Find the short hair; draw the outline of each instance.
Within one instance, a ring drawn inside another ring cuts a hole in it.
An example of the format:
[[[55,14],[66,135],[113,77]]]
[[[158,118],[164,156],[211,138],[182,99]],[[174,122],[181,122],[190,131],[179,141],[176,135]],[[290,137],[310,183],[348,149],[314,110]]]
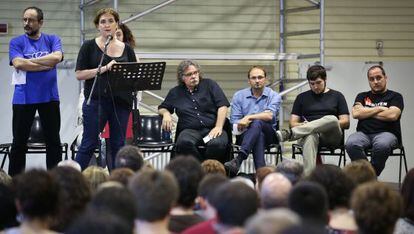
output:
[[[89,205],[89,209],[97,212],[95,213],[110,213],[115,215],[127,222],[127,224],[132,232],[134,225],[134,220],[136,216],[135,202],[141,202],[135,199],[131,192],[127,188],[123,187],[117,187],[113,186],[111,187],[106,187],[99,190],[94,196]]]
[[[115,163],[115,167],[118,168],[124,167],[125,168],[129,168],[135,172],[139,170],[143,167],[144,163],[143,155],[141,151],[138,147],[131,145],[124,145],[118,152],[116,156]]]
[[[250,72],[254,69],[258,69],[263,71],[265,76],[266,77],[267,77],[267,73],[264,67],[256,65],[253,66],[249,69],[247,74],[247,78],[250,79]]]
[[[0,211],[1,209],[0,216],[0,230],[4,230],[4,229],[16,226],[20,225],[19,224],[16,219],[17,214],[17,210],[15,204],[15,194],[11,188],[7,185],[6,184],[0,183]]]
[[[226,175],[226,171],[223,164],[219,161],[214,159],[210,159],[203,161],[201,164],[201,166],[205,174],[210,174],[215,173],[219,174]]]
[[[291,181],[292,185],[294,185],[299,181],[302,179],[304,173],[304,169],[302,164],[296,161],[292,160],[284,160],[276,166],[276,170],[275,171],[280,173],[284,175]]]
[[[219,174],[207,174],[201,181],[198,187],[198,195],[203,198],[210,202],[213,197],[215,192],[222,183],[228,182],[228,178],[226,176]]]
[[[138,219],[149,222],[153,222],[161,220],[168,216],[171,208],[173,207],[177,200],[179,195],[179,187],[174,175],[167,171],[158,171],[146,169],[134,176],[129,183],[129,188],[132,192],[137,202],[135,205]]]
[[[354,213],[354,216],[359,229],[363,233],[368,233],[385,234],[392,233],[396,222],[402,213],[402,200],[399,194],[384,183],[378,182],[367,182],[357,187],[353,193],[351,200],[351,207]]]
[[[29,6],[31,7],[28,7],[23,10],[23,14],[28,10],[35,10],[37,14],[37,19],[38,21],[42,21],[44,19],[44,15],[42,10],[40,8],[33,6]]]
[[[217,213],[217,219],[219,223],[230,226],[243,226],[246,220],[257,212],[258,206],[258,197],[256,191],[245,184],[241,182],[228,182],[219,186],[219,187],[214,194],[211,202],[212,206],[216,209]]]
[[[123,42],[127,44],[132,48],[135,48],[136,44],[135,39],[131,31],[127,25],[122,23],[119,24],[119,29],[122,31],[123,35]]]
[[[272,209],[263,211],[258,213],[249,219],[246,224],[246,228],[245,233],[248,234],[278,234],[290,227],[296,225],[300,225],[300,217],[296,214],[290,210],[285,208],[279,208],[277,209]]]
[[[275,172],[275,168],[272,166],[263,166],[265,167],[261,167],[256,170],[256,188],[260,191],[262,183],[265,177],[271,173]]]
[[[409,218],[410,220],[414,220],[414,168],[413,168],[409,170],[409,171],[406,175],[403,182],[401,190],[401,193],[403,201],[403,216]]]
[[[96,27],[97,26],[99,25],[99,20],[102,15],[107,14],[111,14],[114,18],[116,23],[119,23],[119,15],[116,10],[115,10],[112,8],[103,8],[99,10],[98,10],[95,16],[93,21]]]
[[[289,196],[288,200],[288,204],[289,208],[295,212],[305,220],[310,221],[316,224],[316,223],[326,225],[328,218],[328,198],[326,192],[322,186],[314,182],[310,181],[301,181],[296,184],[292,189]]]
[[[369,72],[374,69],[377,68],[381,70],[382,74],[382,75],[386,76],[385,70],[384,70],[383,66],[379,65],[373,65],[375,66],[371,66],[367,71],[367,77],[369,77]]]
[[[197,189],[199,184],[202,179],[204,174],[201,166],[198,160],[193,157],[189,156],[178,156],[169,162],[165,169],[173,173],[179,185],[180,193],[177,204],[184,207],[189,208],[193,206],[195,202],[195,198],[197,197]]]
[[[56,180],[59,185],[60,189],[59,200],[59,210],[58,214],[56,218],[56,222],[53,228],[55,230],[63,232],[71,223],[85,211],[87,205],[91,198],[91,191],[88,183],[80,171],[71,167],[56,167],[49,172]]]
[[[178,85],[185,85],[184,81],[183,80],[184,73],[186,69],[190,66],[194,66],[199,72],[199,76],[200,80],[202,79],[201,68],[199,64],[195,61],[191,60],[185,60],[181,62],[180,63],[177,68],[177,81]]]
[[[354,182],[349,178],[346,175],[337,165],[322,164],[317,166],[310,174],[307,179],[311,181],[315,182],[323,186],[328,196],[329,205],[329,209],[333,210],[333,209],[341,207],[349,208],[349,201],[353,190],[355,186]]]
[[[111,234],[115,233],[120,234],[131,234],[132,232],[126,222],[117,216],[106,212],[98,212],[100,213],[89,211],[84,214],[74,222],[74,224],[64,233],[69,234]]]
[[[47,171],[39,169],[32,169],[15,177],[13,181],[14,188],[16,192],[16,198],[20,205],[22,214],[29,218],[44,218],[52,216],[56,214],[58,208],[59,192],[59,186],[57,182]]]
[[[309,67],[307,71],[307,80],[309,81],[313,81],[317,79],[317,78],[321,78],[322,80],[326,80],[327,75],[326,74],[326,70],[323,66],[319,65],[314,65],[310,67]]]
[[[359,159],[361,160],[356,160],[351,162],[351,163],[346,165],[343,169],[344,173],[357,185],[361,184],[366,182],[375,181],[377,180],[377,176],[375,170],[369,161],[368,161],[364,159]]]
[[[100,184],[108,180],[108,173],[104,168],[97,166],[89,166],[82,172],[83,176],[87,179],[86,180],[89,184],[92,193],[96,192],[97,189]]]
[[[263,181],[262,186],[260,192],[260,196],[263,209],[268,209],[287,206],[289,193],[292,187],[291,183],[285,176],[280,173],[272,173],[267,175]]]
[[[128,184],[129,179],[135,174],[134,171],[128,168],[117,168],[112,171],[111,172],[108,178],[108,181],[116,181],[124,185],[125,186],[129,185]]]

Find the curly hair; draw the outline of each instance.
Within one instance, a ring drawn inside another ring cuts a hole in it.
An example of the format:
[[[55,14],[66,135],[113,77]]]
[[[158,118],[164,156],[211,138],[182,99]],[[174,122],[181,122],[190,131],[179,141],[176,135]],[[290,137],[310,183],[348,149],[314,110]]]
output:
[[[201,81],[202,78],[201,69],[200,65],[196,62],[191,60],[184,60],[178,65],[177,70],[177,81],[178,85],[185,85],[183,79],[184,73],[186,69],[190,66],[194,66],[199,72],[199,77]]]
[[[102,15],[107,14],[112,14],[110,15],[114,16],[115,21],[118,25],[120,19],[119,14],[112,8],[103,8],[99,10],[98,10],[94,18],[93,22],[97,27],[99,24],[99,20]]]

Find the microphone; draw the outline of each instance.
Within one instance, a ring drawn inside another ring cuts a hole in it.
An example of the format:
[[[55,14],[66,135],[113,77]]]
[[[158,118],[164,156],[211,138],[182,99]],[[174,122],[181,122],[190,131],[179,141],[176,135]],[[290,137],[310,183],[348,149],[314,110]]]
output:
[[[106,46],[104,47],[107,47],[112,39],[113,39],[113,36],[112,35],[108,35],[107,39],[104,45]]]

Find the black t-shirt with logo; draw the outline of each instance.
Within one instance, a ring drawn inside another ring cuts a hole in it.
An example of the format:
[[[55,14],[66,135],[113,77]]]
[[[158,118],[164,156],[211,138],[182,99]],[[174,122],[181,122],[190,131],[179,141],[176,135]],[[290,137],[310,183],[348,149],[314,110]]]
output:
[[[400,109],[402,113],[404,107],[403,98],[401,94],[397,92],[391,90],[387,90],[386,92],[379,94],[375,94],[370,91],[366,92],[359,93],[355,99],[355,103],[359,102],[365,107],[372,108],[376,106],[380,106],[387,107],[394,106]],[[390,132],[394,134],[401,141],[401,131],[400,122],[401,114],[397,121],[383,121],[372,117],[364,119],[358,121],[357,130],[367,134],[371,134],[383,132]]]

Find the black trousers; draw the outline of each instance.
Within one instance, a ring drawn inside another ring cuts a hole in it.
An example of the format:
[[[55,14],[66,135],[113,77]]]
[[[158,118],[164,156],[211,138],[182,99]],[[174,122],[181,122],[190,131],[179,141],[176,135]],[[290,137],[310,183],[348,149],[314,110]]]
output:
[[[38,111],[45,139],[46,147],[46,164],[48,169],[54,168],[62,157],[62,151],[60,137],[59,135],[61,122],[59,103],[58,101],[51,101],[53,102],[34,104],[13,104],[13,121],[12,125],[13,135],[13,140],[10,155],[9,169],[8,171],[9,175],[13,176],[22,172],[25,168],[26,163],[27,141],[29,137],[36,110]]]

